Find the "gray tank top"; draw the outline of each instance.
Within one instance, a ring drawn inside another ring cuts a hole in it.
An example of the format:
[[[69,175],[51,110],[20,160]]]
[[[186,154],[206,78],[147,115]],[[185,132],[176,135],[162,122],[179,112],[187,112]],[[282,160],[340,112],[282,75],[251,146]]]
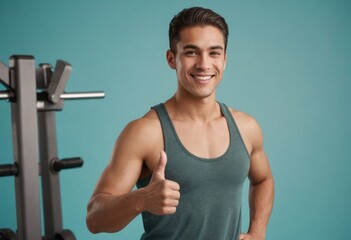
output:
[[[160,104],[152,108],[157,112],[162,127],[164,140],[164,147],[167,154],[168,160],[165,172],[165,178],[174,181],[180,184],[180,198],[176,213],[171,215],[161,216],[154,215],[149,212],[142,212],[142,218],[145,231],[141,237],[142,240],[237,240],[241,231],[241,213],[242,191],[243,184],[247,176],[249,168],[249,155],[241,137],[236,124],[228,108],[223,104],[219,102],[221,111],[227,122],[230,135],[230,143],[226,152],[220,157],[209,159],[202,158],[194,155],[185,148],[178,137],[164,104]],[[152,176],[137,181],[137,187],[140,188],[147,186]]]

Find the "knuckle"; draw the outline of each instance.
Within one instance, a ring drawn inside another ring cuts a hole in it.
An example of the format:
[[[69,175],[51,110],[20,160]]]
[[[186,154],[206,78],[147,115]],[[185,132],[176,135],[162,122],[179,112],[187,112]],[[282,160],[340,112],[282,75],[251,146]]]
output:
[[[160,182],[160,187],[165,189],[165,187],[166,189],[168,185],[166,180],[164,180]]]
[[[180,199],[180,192],[177,192],[175,197],[177,198],[175,199]]]
[[[168,196],[167,191],[163,190],[164,191],[161,191],[160,195],[161,199],[165,200],[166,198],[167,200]]]
[[[174,207],[170,209],[170,214],[172,214],[176,213],[177,208],[175,207]]]
[[[161,200],[161,206],[164,208],[168,206],[168,203],[166,199],[165,198],[162,202]]]

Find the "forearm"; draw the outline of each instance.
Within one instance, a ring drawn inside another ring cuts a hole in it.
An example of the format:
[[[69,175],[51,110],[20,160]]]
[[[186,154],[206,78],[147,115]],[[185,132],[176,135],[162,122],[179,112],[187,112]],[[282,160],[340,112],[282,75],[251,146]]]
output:
[[[107,194],[98,194],[91,199],[88,205],[88,211],[86,221],[88,228],[92,233],[107,232],[116,232],[121,230],[131,222],[136,216],[142,212],[141,205],[143,190],[139,189],[123,195],[119,196],[115,196]]]
[[[250,211],[250,223],[248,232],[253,235],[258,236],[259,239],[265,239],[266,229],[270,215],[272,210],[274,197],[274,182],[272,177],[271,177],[257,184],[251,184],[250,187],[249,199]]]

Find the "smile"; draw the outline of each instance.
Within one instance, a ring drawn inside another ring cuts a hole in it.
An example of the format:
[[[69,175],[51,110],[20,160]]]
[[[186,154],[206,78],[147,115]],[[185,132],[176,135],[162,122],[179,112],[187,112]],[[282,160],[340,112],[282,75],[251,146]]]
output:
[[[200,81],[208,81],[215,75],[205,75],[207,76],[201,75],[196,75],[190,74],[195,80]]]

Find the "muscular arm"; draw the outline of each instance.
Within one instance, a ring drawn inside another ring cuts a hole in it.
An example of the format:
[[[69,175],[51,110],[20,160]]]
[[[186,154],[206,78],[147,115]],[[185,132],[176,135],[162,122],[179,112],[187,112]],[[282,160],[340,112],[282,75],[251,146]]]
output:
[[[263,147],[263,136],[260,127],[254,118],[242,113],[237,113],[238,124],[244,138],[245,143],[248,148],[250,155],[250,165],[249,176],[250,184],[249,195],[250,217],[250,222],[248,232],[247,234],[242,234],[239,239],[242,240],[261,240],[265,239],[266,229],[273,205],[274,195],[274,181],[267,157]]]
[[[266,229],[273,205],[274,191],[274,183],[273,178],[266,155],[263,149],[262,142],[262,135],[259,130],[259,133],[257,137],[257,141],[253,147],[251,158],[251,164],[249,173],[250,185],[249,195],[250,217],[250,223],[248,233],[252,235],[253,239],[265,239]]]
[[[94,233],[103,232],[114,232],[119,231],[129,224],[137,215],[144,211],[148,211],[157,215],[165,215],[174,213],[178,204],[180,195],[179,190],[179,185],[175,182],[165,179],[164,172],[167,161],[167,157],[164,152],[160,153],[163,148],[162,142],[162,131],[161,133],[159,122],[144,118],[136,121],[128,125],[121,134],[116,143],[112,157],[110,162],[103,173],[89,202],[86,222],[89,230]],[[146,187],[133,191],[132,190],[139,178],[144,176],[152,173],[151,181]],[[146,172],[143,172],[143,166],[147,166]]]
[[[144,155],[140,148],[135,147],[139,145],[136,141],[144,141],[138,136],[136,123],[128,125],[121,134],[116,142],[111,160],[101,176],[94,192],[88,204],[88,211],[86,220],[89,230],[94,233],[101,232],[114,232],[122,229],[141,212],[140,203],[142,198],[140,190],[131,192],[140,175],[142,168]]]

